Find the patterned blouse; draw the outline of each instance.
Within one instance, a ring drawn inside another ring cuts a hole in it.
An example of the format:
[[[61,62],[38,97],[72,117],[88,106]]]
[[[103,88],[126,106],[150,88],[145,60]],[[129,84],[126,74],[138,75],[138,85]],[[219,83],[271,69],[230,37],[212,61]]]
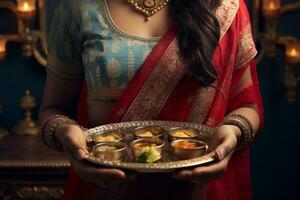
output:
[[[49,50],[47,68],[48,73],[65,80],[85,80],[87,85],[87,95],[88,99],[96,99],[115,98],[119,95],[119,91],[126,87],[154,46],[159,41],[160,37],[155,37],[149,38],[137,36],[126,33],[116,26],[110,14],[106,0],[61,0],[55,13],[52,23],[49,39]]]

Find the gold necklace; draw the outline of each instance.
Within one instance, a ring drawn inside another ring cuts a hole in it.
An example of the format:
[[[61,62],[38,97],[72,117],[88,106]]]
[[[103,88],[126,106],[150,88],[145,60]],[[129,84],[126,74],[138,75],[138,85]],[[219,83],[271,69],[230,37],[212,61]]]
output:
[[[146,17],[146,21],[149,21],[149,18],[160,10],[166,6],[169,1],[170,0],[128,0],[128,4],[129,3],[137,10],[141,13],[145,15]]]

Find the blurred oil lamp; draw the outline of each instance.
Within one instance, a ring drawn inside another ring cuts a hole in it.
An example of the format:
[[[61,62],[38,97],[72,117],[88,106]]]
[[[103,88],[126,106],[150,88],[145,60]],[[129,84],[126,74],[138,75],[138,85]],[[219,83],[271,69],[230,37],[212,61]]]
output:
[[[31,20],[33,19],[36,13],[36,0],[17,0],[17,8],[18,14],[20,19],[23,20],[25,28],[23,33],[20,34],[21,41],[23,42],[22,47],[22,55],[25,57],[31,57],[33,52],[33,50],[34,36],[31,34],[30,25]]]
[[[263,15],[267,18],[275,18],[279,15],[281,7],[281,3],[280,0],[263,0],[263,5],[262,7],[263,11]]]
[[[6,43],[7,41],[5,37],[1,37],[0,35],[0,60],[4,59],[6,55]]]
[[[17,0],[17,10],[20,17],[24,19],[32,19],[34,16],[36,12],[36,0]]]
[[[296,70],[298,66],[296,65],[300,64],[300,42],[296,40],[295,41],[291,41],[286,43],[285,46],[285,59],[286,63],[285,66],[285,75],[284,84],[287,91],[287,98],[289,103],[293,103],[296,101],[296,97],[298,84],[298,79]]]
[[[277,40],[277,17],[279,16],[281,8],[281,4],[280,0],[263,0],[262,11],[262,13],[265,18],[265,27],[266,35],[265,33],[266,50],[266,54],[270,57],[275,57],[277,52],[277,48],[276,44]]]
[[[285,55],[285,59],[288,64],[299,64],[300,62],[300,42],[291,42],[286,45]]]

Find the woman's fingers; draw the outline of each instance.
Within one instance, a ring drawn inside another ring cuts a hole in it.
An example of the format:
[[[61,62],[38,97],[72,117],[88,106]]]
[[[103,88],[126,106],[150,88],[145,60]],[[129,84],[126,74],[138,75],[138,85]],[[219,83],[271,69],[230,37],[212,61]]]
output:
[[[202,179],[200,180],[213,179],[218,178],[220,175],[224,173],[226,169],[231,156],[233,153],[235,149],[237,142],[236,134],[231,131],[230,127],[223,127],[218,130],[213,140],[213,142],[216,147],[214,151],[216,152],[217,157],[218,161],[216,163],[207,165],[208,166],[200,166],[190,170],[189,169],[180,171],[175,177],[182,179],[189,180]]]
[[[87,163],[83,160],[77,160],[79,159],[73,157],[73,153],[68,150],[66,150],[66,152],[69,158],[71,163],[80,179],[87,181],[96,181],[103,180],[120,179],[124,179],[126,176],[124,172],[118,169],[114,169],[98,168],[88,163]]]
[[[224,137],[222,143],[220,145],[219,144],[215,150],[218,160],[222,160],[224,158],[229,154],[233,152],[236,146],[237,142],[237,141],[235,137],[227,136],[228,137]]]
[[[79,160],[81,160],[87,157],[88,153],[88,152],[86,149],[86,141],[84,135],[81,133],[74,133],[74,135],[69,134],[64,137],[63,144],[65,150],[72,154],[72,157],[74,157],[78,159]]]

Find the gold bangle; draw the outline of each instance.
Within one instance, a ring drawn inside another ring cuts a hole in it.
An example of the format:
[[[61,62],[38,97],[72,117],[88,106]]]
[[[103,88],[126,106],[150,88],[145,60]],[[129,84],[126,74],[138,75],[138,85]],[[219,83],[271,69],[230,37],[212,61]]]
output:
[[[254,127],[251,121],[246,117],[245,116],[238,113],[234,113],[229,116],[231,117],[237,118],[243,121],[245,122],[243,123],[247,123],[250,128],[251,132],[251,139],[254,140],[255,136]]]
[[[236,126],[240,129],[242,134],[237,146],[237,149],[239,149],[243,148],[249,144],[253,141],[253,136],[252,132],[251,127],[248,123],[248,122],[241,118],[235,117],[234,117],[228,116],[230,117],[226,117],[221,124],[222,125],[232,125]]]
[[[78,126],[83,129],[83,128],[78,125],[76,121],[69,118],[65,116],[61,115],[55,115],[49,117],[43,125],[41,129],[41,136],[44,143],[51,148],[52,148],[58,151],[64,151],[63,146],[60,141],[59,141],[55,135],[56,128],[60,125],[63,124],[73,124]]]

